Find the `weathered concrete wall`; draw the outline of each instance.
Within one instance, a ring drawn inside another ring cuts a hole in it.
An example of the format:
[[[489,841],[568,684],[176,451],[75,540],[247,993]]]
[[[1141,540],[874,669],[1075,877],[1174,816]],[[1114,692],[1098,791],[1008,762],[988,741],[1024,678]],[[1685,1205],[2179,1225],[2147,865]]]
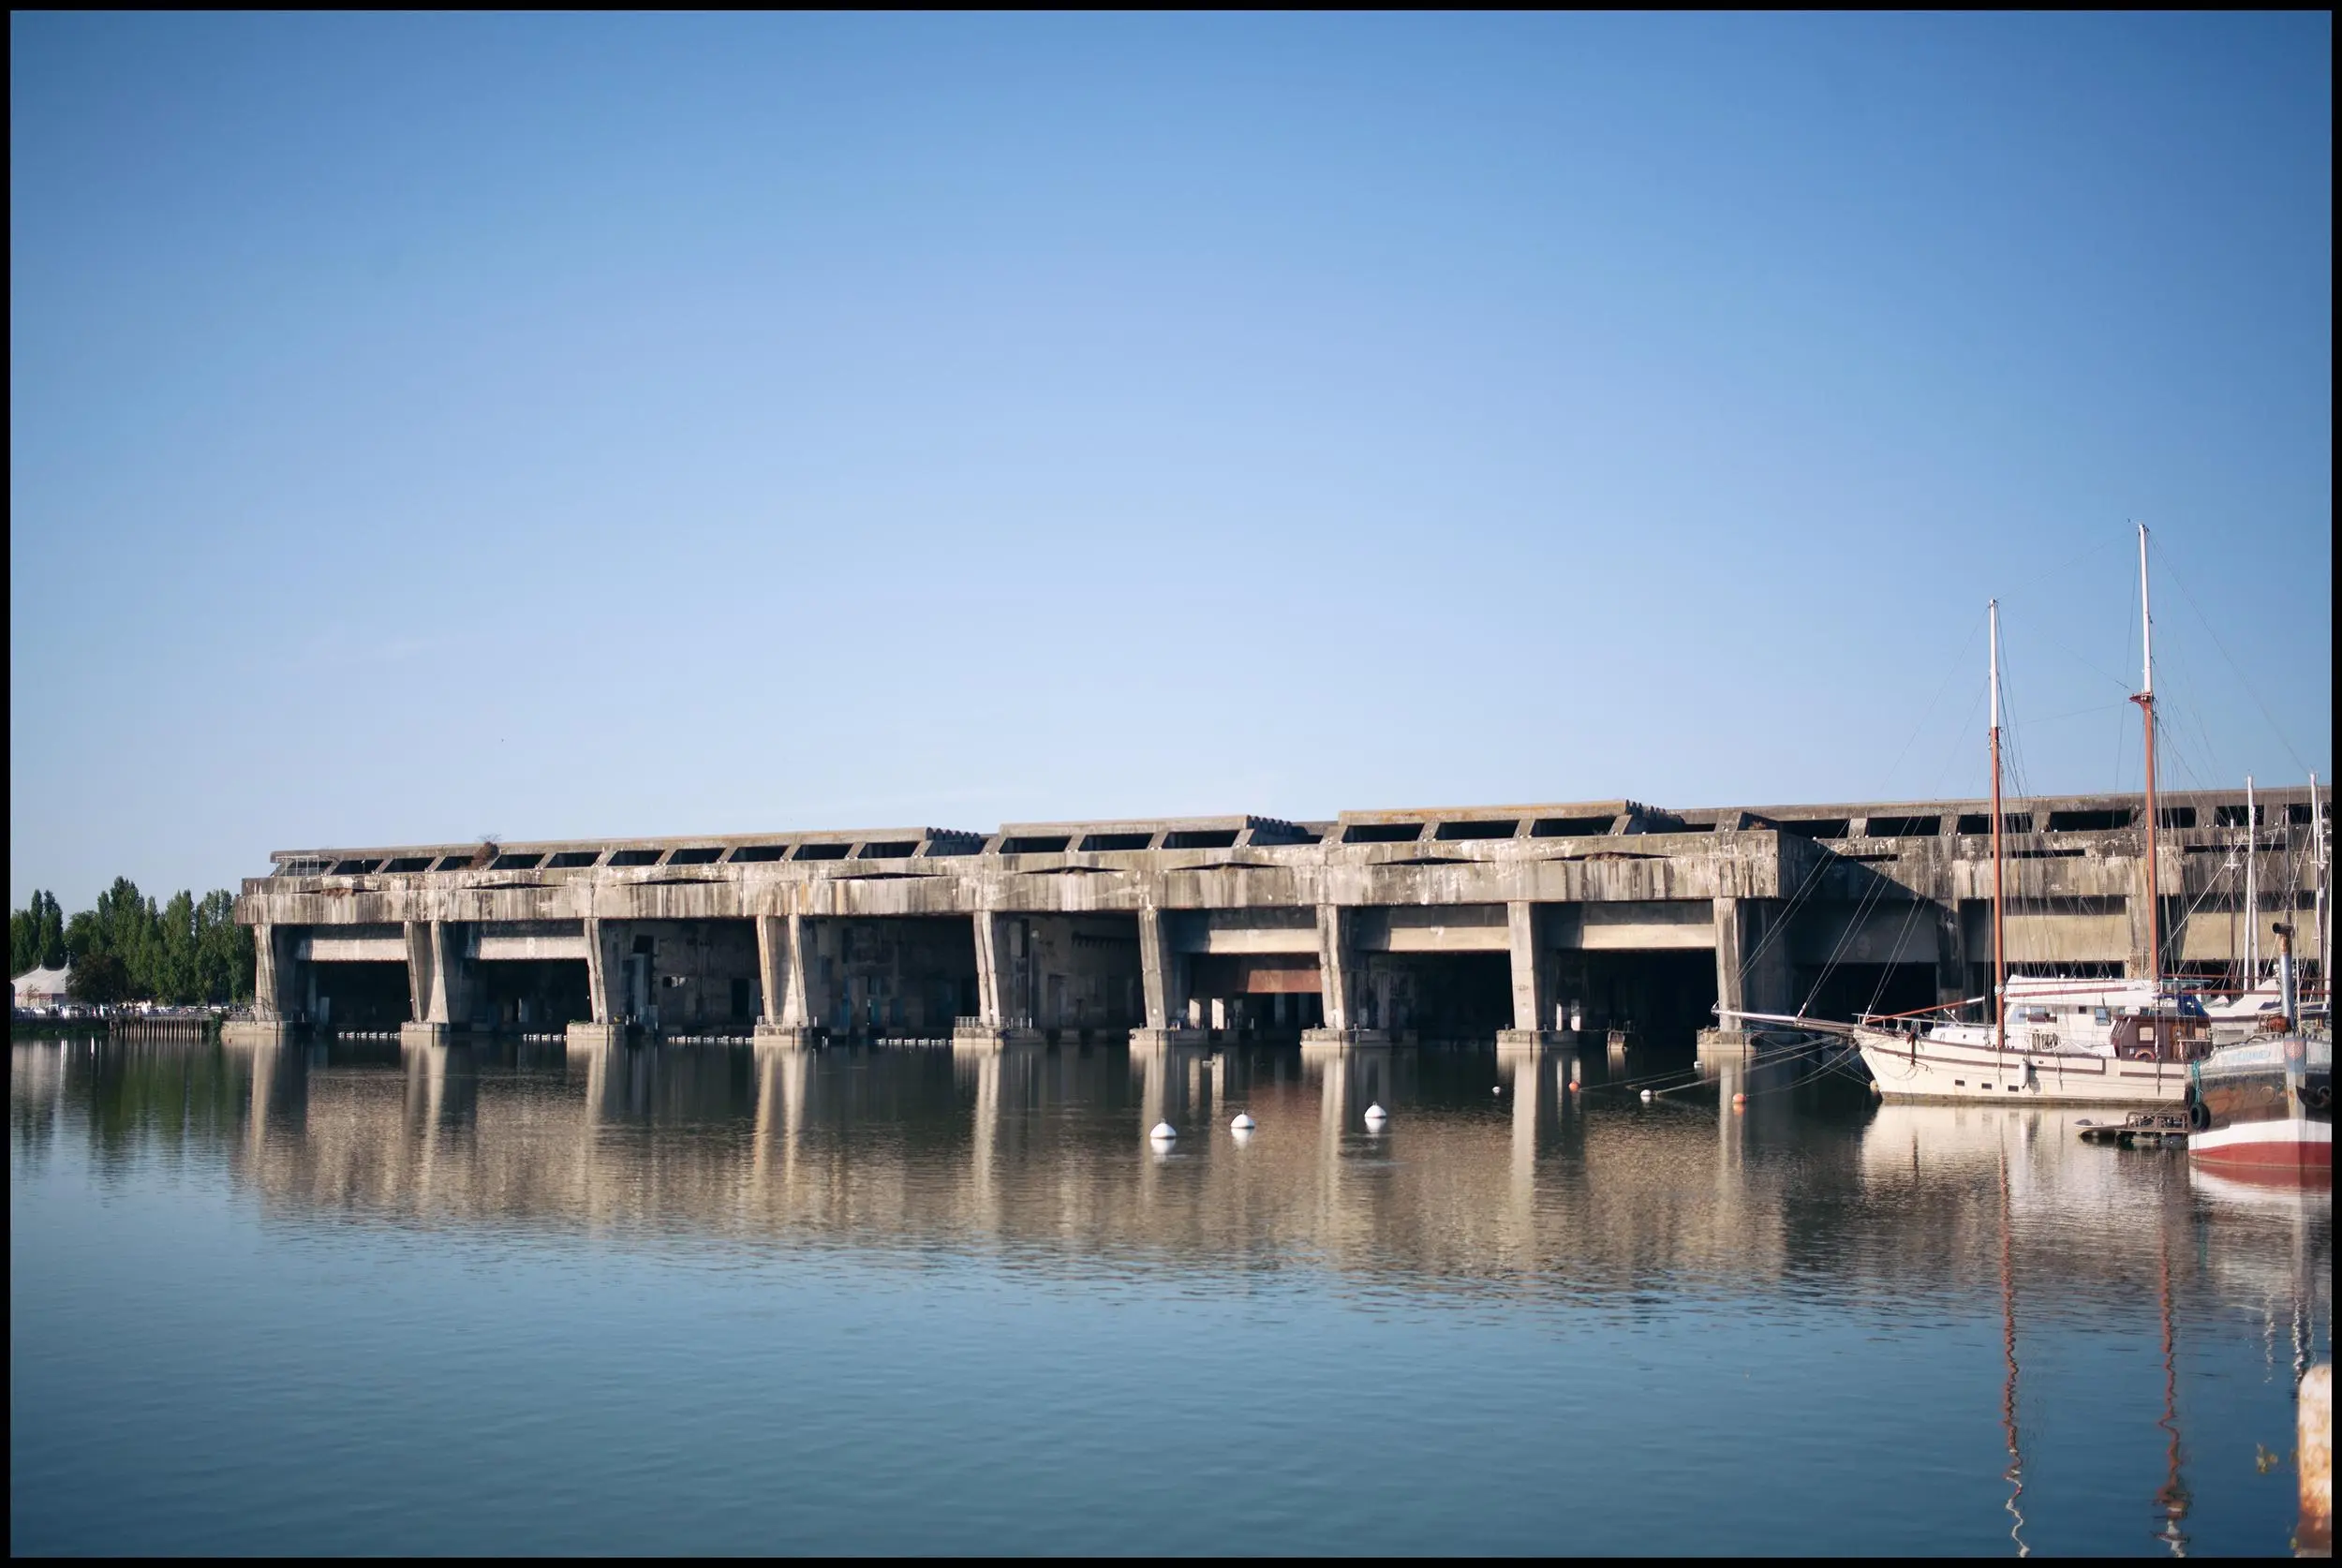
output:
[[[417,1020],[454,1024],[491,1014],[481,970],[493,964],[585,965],[585,1000],[576,1000],[574,970],[544,971],[533,995],[612,1022],[938,1034],[958,1018],[1044,1028],[1224,1027],[1226,1017],[1304,1017],[1343,1030],[1399,1028],[1392,1017],[1500,1008],[1517,1031],[1550,1029],[1585,1012],[1666,1011],[1693,972],[1725,1007],[1794,1006],[1800,976],[1844,967],[1916,970],[1937,1000],[1975,995],[1991,964],[1992,846],[1979,801],[1675,810],[1622,802],[1347,814],[1327,823],[1250,817],[1015,825],[990,835],[926,828],[657,840],[281,851],[274,875],[246,881],[237,910],[262,944],[260,1011],[300,1014],[320,964],[405,962]],[[2003,880],[2012,965],[2145,969],[2144,834],[2135,795],[2014,802]],[[2235,954],[2240,859],[2257,853],[2264,919],[2297,907],[2307,950],[2310,861],[2307,791],[2265,791],[2249,848],[2239,792],[2165,796],[2157,851],[2163,963],[2220,964]],[[513,996],[511,972],[488,989]]]

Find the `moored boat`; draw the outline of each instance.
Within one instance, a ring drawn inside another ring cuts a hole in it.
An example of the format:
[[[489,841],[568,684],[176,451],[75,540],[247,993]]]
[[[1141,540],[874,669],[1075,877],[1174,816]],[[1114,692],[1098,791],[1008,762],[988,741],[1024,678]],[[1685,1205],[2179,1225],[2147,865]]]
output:
[[[2189,1154],[2198,1162],[2216,1169],[2258,1173],[2330,1173],[2332,1165],[2332,1038],[2294,1031],[2217,1048],[2191,1068]]]
[[[2107,1048],[2029,1047],[2005,1043],[2006,1036],[1993,1026],[1948,1024],[1897,1033],[1859,1026],[1852,1036],[1881,1096],[1890,1100],[2039,1102],[2099,1105],[2178,1105],[2185,1101],[2190,1080],[2189,1056],[2200,1041],[2189,1020],[2176,1014],[2147,1013],[2115,1018]]]

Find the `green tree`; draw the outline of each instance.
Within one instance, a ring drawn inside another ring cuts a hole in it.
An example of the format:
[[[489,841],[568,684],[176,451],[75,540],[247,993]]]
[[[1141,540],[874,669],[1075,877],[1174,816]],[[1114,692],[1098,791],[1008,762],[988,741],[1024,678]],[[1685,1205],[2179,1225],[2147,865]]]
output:
[[[65,924],[55,895],[37,889],[32,895],[27,909],[10,913],[10,972],[13,976],[39,967],[55,968],[66,960]]]
[[[200,999],[219,1003],[245,1001],[252,997],[255,980],[256,957],[252,935],[234,922],[233,895],[226,890],[213,890],[196,907],[194,919],[196,964]]]
[[[218,888],[197,899],[189,890],[176,893],[161,910],[127,878],[117,878],[90,909],[65,919],[53,895],[36,892],[29,909],[11,913],[11,962],[29,954],[44,954],[49,965],[70,964],[75,973],[70,991],[79,999],[110,1001],[151,998],[177,1004],[236,1002],[251,998],[257,966],[250,934],[234,923],[234,894]],[[82,970],[95,962],[98,966],[83,985]],[[35,966],[28,962],[16,964],[13,974]]]
[[[126,998],[152,998],[159,993],[162,939],[160,917],[151,898],[145,897],[129,879],[118,877],[108,890],[100,894],[93,912],[95,934],[92,951],[110,954],[122,964]]]
[[[102,950],[91,951],[75,963],[67,984],[69,995],[76,1000],[103,1004],[127,999],[131,992],[130,979],[126,968],[115,954]]]
[[[185,1005],[200,1000],[200,984],[197,962],[194,898],[188,890],[178,891],[163,908],[158,918],[154,953],[153,990],[157,998],[174,1005]]]
[[[63,966],[66,960],[63,914],[55,894],[50,892],[36,894],[34,903],[40,937],[40,965],[54,969]]]
[[[9,923],[9,973],[13,977],[38,967],[41,946],[38,925],[37,905],[42,895],[37,891],[33,896],[34,909],[12,910]]]
[[[94,910],[83,910],[76,912],[67,923],[65,936],[68,963],[77,968],[90,955],[104,950],[105,944],[97,915]]]

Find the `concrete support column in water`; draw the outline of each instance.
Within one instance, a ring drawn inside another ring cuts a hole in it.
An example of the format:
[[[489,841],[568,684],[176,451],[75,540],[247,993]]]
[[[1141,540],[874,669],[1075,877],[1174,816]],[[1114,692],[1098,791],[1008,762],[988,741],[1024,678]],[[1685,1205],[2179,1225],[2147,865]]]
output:
[[[252,1019],[230,1021],[223,1026],[222,1042],[231,1045],[277,1046],[292,1039],[299,1006],[292,990],[297,967],[292,957],[294,933],[281,923],[259,923],[254,926],[256,971]]]
[[[1712,899],[1717,997],[1720,1009],[1784,1013],[1790,1004],[1789,954],[1774,926],[1780,917],[1776,900],[1719,896]],[[1741,1033],[1741,1026],[1731,1020],[1719,1020],[1726,1034]]]
[[[952,1039],[955,1051],[994,1051],[1007,1044],[1037,1042],[1041,1038],[1029,1020],[1015,1017],[1015,967],[1021,954],[1015,952],[1012,929],[1015,918],[995,910],[978,910],[973,914],[979,1011],[974,1022],[956,1022]]]
[[[1151,906],[1140,910],[1137,918],[1143,998],[1142,1026],[1132,1034],[1134,1047],[1167,1045],[1193,1042],[1197,1033],[1188,1025],[1192,977],[1189,955],[1175,950],[1162,910]]]
[[[1322,903],[1316,908],[1321,1003],[1324,1026],[1304,1032],[1305,1044],[1381,1044],[1389,1038],[1380,1026],[1369,1027],[1360,1011],[1361,968],[1353,928],[1356,912],[1340,906]]]
[[[408,1020],[398,1027],[398,1042],[413,1047],[447,1043],[447,1035],[470,1022],[470,959],[464,954],[464,936],[459,925],[449,920],[407,920],[404,938],[408,939]]]
[[[412,921],[404,923],[411,1013],[400,1031],[402,1044],[442,1044],[453,1030],[469,1026],[471,998],[471,959],[466,949],[466,929],[461,924],[445,921]]]
[[[814,1022],[809,1010],[806,977],[804,916],[793,912],[784,916],[760,916],[756,922],[763,1013],[754,1029],[754,1041],[759,1046],[795,1047],[810,1043]]]
[[[587,915],[582,922],[588,973],[588,988],[591,1021],[571,1021],[566,1028],[566,1042],[572,1050],[595,1050],[620,1043],[625,1039],[627,1010],[625,993],[627,923]]]
[[[1556,1017],[1555,958],[1546,939],[1547,916],[1538,905],[1526,901],[1511,901],[1506,905],[1512,1004],[1512,1027],[1498,1033],[1500,1050],[1534,1050],[1559,1043],[1561,1037]]]

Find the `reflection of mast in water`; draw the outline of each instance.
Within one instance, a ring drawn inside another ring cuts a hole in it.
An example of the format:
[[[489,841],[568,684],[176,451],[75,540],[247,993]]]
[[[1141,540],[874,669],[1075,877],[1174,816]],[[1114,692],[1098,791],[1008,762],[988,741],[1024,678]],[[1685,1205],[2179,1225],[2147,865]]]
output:
[[[2173,1556],[2185,1556],[2188,1540],[2179,1528],[2189,1508],[2190,1499],[2180,1472],[2183,1457],[2175,1411],[2176,1393],[2175,1351],[2169,1250],[2168,1225],[2160,1231],[2160,1313],[2165,1377],[2164,1410],[2158,1424],[2168,1434],[2166,1483],[2156,1494],[2156,1501],[2166,1516],[2164,1526],[2157,1533]]]
[[[2029,1556],[2029,1547],[2021,1535],[2024,1521],[2020,1504],[2023,1492],[2023,1471],[2016,1415],[2018,1368],[2013,1300],[2013,1272],[2011,1257],[2011,1220],[2007,1149],[2004,1142],[2001,1152],[2000,1185],[2002,1232],[2001,1257],[2002,1300],[2004,1311],[2004,1350],[2007,1371],[2002,1410],[2005,1437],[2010,1463],[2002,1476],[2012,1487],[2004,1508],[2012,1518],[2011,1537],[2021,1557]]]

